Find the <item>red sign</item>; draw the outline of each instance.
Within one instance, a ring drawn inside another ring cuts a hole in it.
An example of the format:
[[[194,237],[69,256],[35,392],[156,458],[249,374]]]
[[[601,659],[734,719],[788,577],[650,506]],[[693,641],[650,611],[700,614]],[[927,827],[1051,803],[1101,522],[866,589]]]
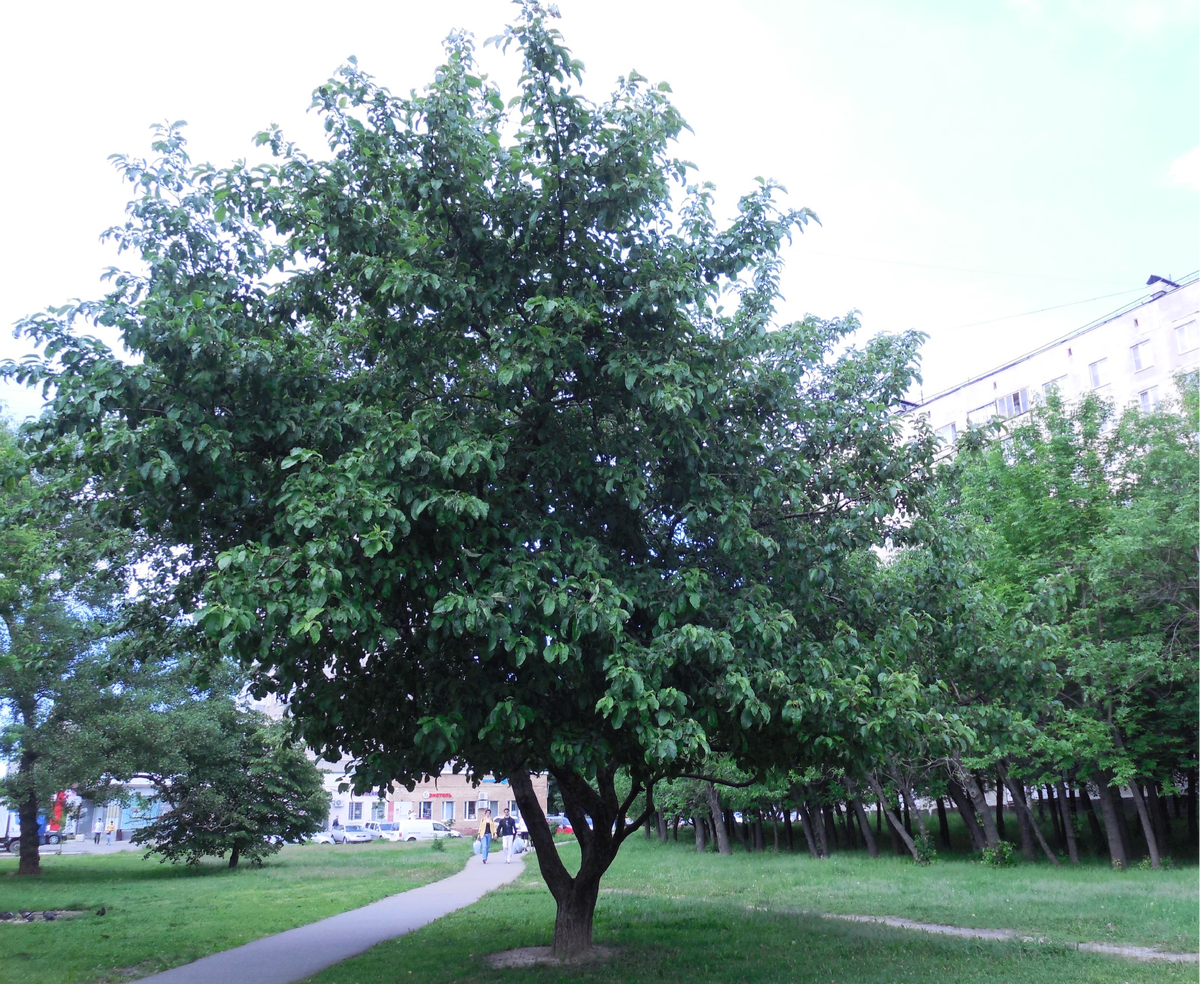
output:
[[[429,792],[426,794],[428,798],[452,798],[454,794],[447,792]]]

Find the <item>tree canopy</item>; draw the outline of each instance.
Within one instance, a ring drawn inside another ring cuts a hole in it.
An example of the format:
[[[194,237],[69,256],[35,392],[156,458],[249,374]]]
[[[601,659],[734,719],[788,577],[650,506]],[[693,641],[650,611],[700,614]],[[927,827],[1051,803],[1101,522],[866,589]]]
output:
[[[745,766],[789,765],[814,751],[812,730],[827,713],[832,647],[847,645],[843,618],[860,569],[848,559],[868,546],[908,535],[904,514],[931,474],[928,435],[905,438],[891,412],[915,376],[916,333],[846,346],[856,318],[775,323],[780,247],[815,216],[778,205],[780,188],[761,179],[726,225],[713,216],[713,193],[671,149],[684,124],[663,86],[632,73],[600,104],[581,96],[582,69],[536,2],[495,43],[523,60],[519,92],[508,104],[475,66],[470,36],[451,36],[445,62],[423,94],[395,97],[352,63],[314,93],[329,139],[329,156],[314,159],[273,130],[259,136],[276,154],[268,167],[191,165],[179,126],[161,129],[150,161],[118,159],[137,195],[113,237],[142,267],[114,273],[105,299],[27,320],[22,330],[45,351],[9,373],[54,387],[54,405],[33,436],[74,435],[71,465],[89,470],[94,509],[156,538],[180,605],[199,614],[222,648],[256,668],[258,688],[285,694],[309,744],[332,759],[350,753],[361,788],[437,775],[445,762],[509,776],[559,908],[554,947],[564,955],[588,946],[599,880],[633,825],[629,812],[651,780],[696,771],[714,750]],[[527,776],[542,769],[554,775],[580,840],[583,864],[573,877],[557,858]],[[116,327],[133,359],[121,357],[78,329],[90,323]]]

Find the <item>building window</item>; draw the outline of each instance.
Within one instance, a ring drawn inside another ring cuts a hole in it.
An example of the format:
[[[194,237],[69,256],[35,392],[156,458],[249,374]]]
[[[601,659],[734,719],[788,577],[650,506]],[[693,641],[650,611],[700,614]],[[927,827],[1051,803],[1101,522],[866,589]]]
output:
[[[421,819],[432,819],[432,805],[430,801],[426,800],[418,803],[418,817]]]
[[[464,818],[467,820],[476,820],[476,803],[473,799],[464,803]]]
[[[1143,412],[1151,412],[1157,408],[1159,404],[1158,387],[1154,386],[1139,392],[1139,404]]]
[[[954,422],[950,423],[935,430],[935,435],[943,445],[951,446],[955,443],[957,435],[956,426]]]
[[[1141,371],[1154,365],[1152,350],[1148,341],[1143,341],[1131,347],[1130,351],[1133,365],[1134,371]]]
[[[1028,393],[1026,389],[1022,389],[1013,393],[1002,396],[996,402],[996,407],[1000,416],[1010,417],[1022,414],[1029,409],[1028,398]]]
[[[349,820],[354,821],[362,821],[362,802],[351,802],[349,805]]]
[[[1068,377],[1064,375],[1048,381],[1043,384],[1042,389],[1043,397],[1048,401],[1052,393],[1056,393],[1061,397],[1065,397],[1067,392],[1067,383]]]
[[[371,819],[377,821],[383,821],[385,817],[386,802],[382,801],[377,801],[371,805]]]
[[[1093,388],[1098,388],[1105,385],[1109,382],[1107,363],[1107,359],[1102,359],[1089,364],[1089,379]]]
[[[443,821],[453,821],[455,818],[455,806],[453,801],[443,801]]]
[[[996,404],[992,402],[971,411],[967,414],[968,425],[973,426],[978,426],[986,423],[992,419],[996,414]]]
[[[1194,350],[1200,347],[1200,325],[1194,320],[1183,325],[1178,326],[1175,330],[1179,352],[1182,353]]]

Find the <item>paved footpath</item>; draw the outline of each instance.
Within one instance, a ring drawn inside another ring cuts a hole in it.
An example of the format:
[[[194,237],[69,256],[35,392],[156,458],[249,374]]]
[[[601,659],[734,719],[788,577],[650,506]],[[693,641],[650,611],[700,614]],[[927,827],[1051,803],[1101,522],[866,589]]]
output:
[[[257,984],[290,984],[362,952],[379,943],[405,934],[476,901],[488,892],[515,879],[523,871],[523,854],[507,865],[495,854],[486,866],[473,854],[463,871],[449,878],[380,900],[372,904],[199,959],[195,962],[141,979],[156,984],[234,984],[241,981]]]

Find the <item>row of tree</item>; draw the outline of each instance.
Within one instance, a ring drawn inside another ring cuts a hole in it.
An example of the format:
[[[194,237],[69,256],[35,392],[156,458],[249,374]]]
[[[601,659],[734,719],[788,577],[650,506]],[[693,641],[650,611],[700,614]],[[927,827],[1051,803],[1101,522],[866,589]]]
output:
[[[1140,843],[1154,868],[1169,849],[1172,816],[1185,821],[1192,846],[1197,832],[1197,545],[1198,457],[1196,381],[1182,379],[1183,402],[1151,412],[1118,410],[1093,395],[1070,407],[1056,398],[1015,421],[967,436],[955,459],[945,461],[919,517],[920,541],[886,556],[858,558],[867,569],[846,625],[847,657],[830,676],[838,681],[815,722],[828,750],[805,771],[747,785],[713,810],[715,787],[703,784],[656,792],[684,816],[699,808],[720,844],[725,832],[710,819],[736,810],[769,818],[798,812],[810,851],[823,856],[837,816],[873,855],[877,852],[863,803],[881,810],[893,839],[919,861],[935,841],[914,801],[937,802],[940,842],[948,842],[947,807],[958,812],[973,849],[995,848],[1004,834],[1005,802],[1016,818],[1015,837],[1024,856],[1079,861],[1082,833],[1120,869],[1129,865],[1134,848],[1122,796],[1125,790]]]

